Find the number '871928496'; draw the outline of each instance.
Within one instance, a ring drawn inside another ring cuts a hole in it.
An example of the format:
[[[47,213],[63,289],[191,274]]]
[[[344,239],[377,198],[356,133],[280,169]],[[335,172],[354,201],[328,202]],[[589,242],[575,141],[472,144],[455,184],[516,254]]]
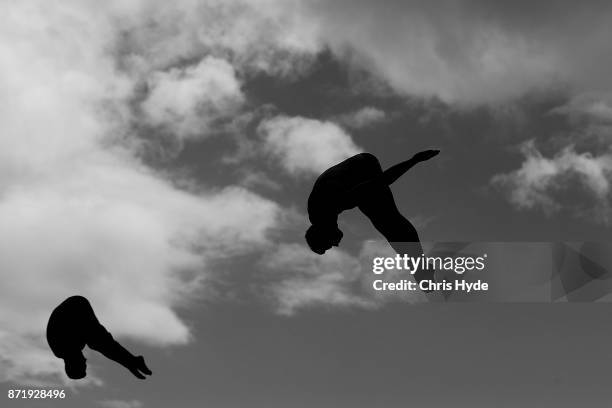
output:
[[[9,399],[55,399],[57,398],[62,399],[66,397],[65,390],[61,389],[9,389],[7,395]]]

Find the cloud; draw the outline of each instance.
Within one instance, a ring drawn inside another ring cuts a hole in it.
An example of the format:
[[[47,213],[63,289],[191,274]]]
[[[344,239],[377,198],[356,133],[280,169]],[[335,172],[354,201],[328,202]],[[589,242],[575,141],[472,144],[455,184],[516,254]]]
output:
[[[275,181],[271,178],[265,174],[252,169],[246,168],[242,172],[240,184],[247,188],[256,190],[257,189],[262,188],[266,190],[279,191],[282,189],[282,185]]]
[[[566,115],[573,119],[582,120],[592,123],[597,123],[608,124],[612,123],[612,94],[602,93],[586,93],[575,96],[568,102],[562,106],[553,109],[551,113]]]
[[[288,117],[283,115],[262,121],[257,130],[264,140],[263,150],[270,155],[278,159],[286,171],[295,176],[313,174],[317,175],[333,165],[338,163],[347,158],[362,151],[353,141],[351,137],[338,126],[331,122],[324,122],[302,117]]]
[[[123,401],[125,400],[104,400],[99,402],[99,406],[103,408],[141,408],[144,406],[142,402],[137,400]]]
[[[602,220],[607,222],[609,215],[608,213],[612,172],[612,154],[606,153],[596,156],[589,153],[577,153],[572,146],[565,147],[551,158],[544,157],[536,147],[533,141],[523,143],[521,150],[525,158],[520,168],[509,173],[496,175],[492,179],[492,183],[500,187],[508,193],[511,201],[519,208],[541,208],[548,213],[559,210],[564,206],[562,190],[575,183],[584,188],[594,198],[597,209],[597,213]]]
[[[558,2],[543,2],[537,5],[499,1],[465,1],[430,4],[418,1],[385,1],[381,4],[362,0],[331,2],[308,2],[313,18],[319,21],[320,36],[336,55],[375,75],[400,94],[429,98],[436,97],[450,103],[467,106],[504,102],[535,91],[539,92],[558,87],[566,87],[573,94],[596,90],[610,90],[612,86],[608,73],[612,67],[609,38],[612,16],[610,5],[604,2],[579,3],[566,1]]]
[[[302,2],[293,0],[209,0],[204,2],[189,0],[177,3],[170,3],[162,1],[140,2],[126,19],[126,13],[121,13],[125,38],[123,58],[129,66],[141,70],[143,65],[157,69],[163,69],[208,55],[227,60],[241,72],[261,72],[286,77],[292,77],[307,67],[322,46],[318,39],[317,21],[304,18]]]
[[[268,246],[268,231],[278,227],[282,209],[275,203],[241,187],[179,189],[177,181],[148,167],[140,159],[143,129],[158,128],[177,140],[207,137],[216,123],[250,106],[244,84],[259,73],[290,79],[305,73],[321,51],[330,50],[339,61],[367,71],[400,95],[439,99],[461,105],[496,103],[561,84],[573,95],[610,90],[609,74],[611,66],[609,5],[572,2],[519,5],[474,1],[429,5],[422,2],[389,2],[343,1],[331,2],[286,0],[134,1],[85,2],[68,0],[59,4],[36,1],[0,4],[3,21],[0,37],[0,274],[0,356],[2,360],[1,379],[19,381],[61,374],[62,367],[49,353],[44,342],[44,326],[51,309],[65,297],[77,293],[89,297],[100,318],[114,334],[160,345],[181,344],[189,340],[189,331],[176,310],[205,284],[211,259]],[[261,122],[262,150],[279,161],[288,173],[298,176],[315,174],[361,150],[347,133],[333,123],[300,117],[278,116]],[[522,206],[557,205],[557,199],[549,198],[559,180],[569,174],[578,176],[598,200],[609,195],[609,154],[595,156],[567,149],[550,159],[529,148],[522,168],[496,179],[509,190],[515,202]],[[327,261],[308,257],[301,249],[282,249],[302,262],[297,276],[277,284],[280,309],[289,312],[312,303],[369,306],[371,301],[353,293],[346,283],[359,284],[354,261],[339,254]],[[270,266],[282,270],[288,259],[280,252]],[[598,105],[588,111],[606,116],[606,108]],[[340,265],[348,266],[349,277],[338,271]],[[262,179],[244,182],[262,184]]]
[[[298,310],[315,306],[338,307],[363,307],[368,308],[375,307],[374,303],[357,292],[362,272],[359,260],[339,250],[328,251],[324,257],[314,254],[304,245],[294,244],[281,244],[274,252],[270,254],[261,262],[266,271],[275,271],[283,275],[280,280],[267,286],[268,291],[279,314],[292,315]]]
[[[543,2],[536,7],[530,4],[469,0],[431,5],[418,1],[385,0],[382,4],[361,0],[325,2],[314,0],[210,0],[205,2],[188,1],[177,3],[155,1],[128,3],[132,6],[113,4],[123,35],[119,60],[133,72],[165,71],[174,66],[179,67],[208,55],[225,60],[234,67],[239,77],[248,77],[259,72],[289,78],[304,74],[322,51],[330,51],[340,62],[367,72],[398,94],[411,97],[436,98],[463,107],[511,101],[530,93],[561,89],[575,95],[587,92],[612,90],[608,74],[612,67],[609,41],[612,11],[608,3]]]
[[[577,95],[587,92],[612,90],[608,74],[612,67],[609,39],[612,16],[612,9],[607,2],[543,2],[537,6],[501,1],[466,0],[432,5],[418,1],[385,0],[382,4],[361,0],[325,2],[314,0],[211,0],[200,2],[190,0],[178,3],[155,1],[112,2],[110,7],[122,35],[117,59],[127,71],[141,75],[158,71],[168,72],[173,66],[181,69],[206,55],[227,61],[244,79],[259,72],[289,78],[304,74],[320,52],[329,50],[341,62],[366,71],[401,95],[426,98],[435,97],[449,103],[468,106],[506,102],[530,93],[558,89]]]
[[[356,111],[341,115],[337,119],[339,123],[347,127],[357,129],[367,127],[384,120],[387,116],[385,112],[374,107],[366,106]]]
[[[262,260],[260,265],[269,280],[264,290],[278,314],[290,316],[302,310],[317,308],[344,308],[377,309],[390,302],[404,302],[413,303],[427,301],[426,297],[418,291],[405,292],[378,292],[373,290],[372,283],[376,278],[388,282],[395,282],[401,279],[412,279],[399,271],[388,271],[382,275],[373,275],[372,270],[372,259],[377,256],[392,257],[396,254],[386,242],[378,241],[365,241],[357,255],[351,255],[339,249],[330,250],[323,256],[312,253],[309,248],[301,244],[279,244],[275,251],[269,252]]]
[[[149,90],[146,98],[141,105],[147,122],[153,126],[160,126],[171,130],[172,134],[180,138],[194,137],[206,135],[215,120],[231,117],[237,113],[244,100],[244,96],[240,90],[241,85],[235,74],[234,68],[225,60],[208,56],[204,58],[195,66],[189,66],[183,69],[173,67],[170,71],[155,72],[149,77],[147,83]]]
[[[176,179],[146,166],[139,158],[138,135],[134,130],[130,104],[146,75],[136,77],[120,68],[112,51],[121,37],[116,20],[118,13],[133,13],[135,9],[114,2],[99,8],[85,2],[66,2],[54,7],[43,1],[0,5],[4,25],[0,33],[0,255],[0,345],[0,380],[32,383],[55,379],[66,380],[61,362],[52,356],[43,336],[50,311],[66,297],[77,293],[89,298],[103,324],[119,339],[127,337],[158,346],[182,344],[190,340],[189,328],[175,311],[199,292],[210,273],[209,260],[255,250],[268,244],[268,232],[279,225],[280,206],[237,185],[214,189],[180,190]],[[211,85],[207,81],[214,77],[217,85],[207,88],[222,106],[227,95],[237,93],[230,66],[220,60],[208,58],[190,68],[152,75],[151,109],[179,136],[200,100],[214,104],[208,94],[191,94],[193,84]],[[176,123],[169,119],[168,111],[179,115]],[[172,99],[170,86],[176,87],[178,99]],[[205,124],[208,112],[199,112]]]

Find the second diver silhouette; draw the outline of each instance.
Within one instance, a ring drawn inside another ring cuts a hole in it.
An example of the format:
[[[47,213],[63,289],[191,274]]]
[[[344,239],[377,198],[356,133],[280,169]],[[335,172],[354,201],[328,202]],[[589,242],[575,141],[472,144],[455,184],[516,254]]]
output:
[[[47,341],[53,353],[59,358],[64,359],[66,375],[72,379],[80,379],[86,377],[86,360],[82,352],[85,345],[124,366],[135,376],[140,379],[146,379],[145,375],[152,375],[151,371],[146,365],[143,357],[133,355],[117,342],[107,330],[99,323],[89,302],[84,296],[70,296],[54,309],[49,319],[47,327]]]
[[[395,165],[383,171],[378,159],[371,153],[360,153],[349,158],[323,172],[316,180],[308,200],[308,213],[311,224],[305,235],[307,243],[313,252],[321,255],[333,246],[338,246],[343,234],[337,224],[338,215],[346,210],[357,207],[369,218],[373,225],[385,238],[398,254],[416,257],[423,253],[417,231],[411,223],[398,210],[391,190],[389,186],[416,164],[430,159],[438,154],[440,150],[426,150],[416,154],[410,159]],[[433,280],[434,271],[420,269],[413,275],[418,282],[425,280]]]

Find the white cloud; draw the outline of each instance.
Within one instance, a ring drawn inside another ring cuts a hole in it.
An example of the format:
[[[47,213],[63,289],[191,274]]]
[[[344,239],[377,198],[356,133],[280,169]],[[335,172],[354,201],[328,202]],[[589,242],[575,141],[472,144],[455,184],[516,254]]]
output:
[[[247,168],[243,170],[241,179],[240,184],[247,188],[256,189],[262,188],[266,190],[280,191],[282,188],[281,184],[275,181],[266,174],[252,169]]]
[[[318,39],[318,27],[316,21],[304,17],[302,2],[294,0],[215,0],[199,1],[190,0],[174,3],[162,1],[143,2],[125,23],[127,47],[133,54],[127,54],[127,60],[139,68],[143,64],[160,69],[209,54],[228,60],[240,70],[261,71],[276,75],[291,76],[302,70],[322,47]]]
[[[431,5],[422,2],[386,0],[381,4],[363,0],[325,2],[308,0],[210,0],[205,2],[137,2],[138,6],[113,6],[119,11],[125,35],[123,60],[130,66],[146,70],[162,70],[210,55],[229,61],[240,73],[251,74],[258,71],[288,77],[303,73],[321,51],[330,50],[339,60],[369,72],[399,94],[426,98],[437,97],[447,102],[467,106],[503,102],[521,97],[527,93],[563,86],[574,94],[612,88],[608,74],[612,65],[608,38],[612,12],[606,4],[595,6],[573,2],[560,4],[546,3],[532,8],[500,1],[465,1]]]
[[[190,300],[208,275],[207,259],[253,250],[267,243],[267,232],[278,224],[279,206],[238,186],[195,193],[176,188],[173,181],[142,164],[136,156],[128,103],[141,79],[119,72],[111,50],[120,36],[115,23],[116,11],[82,2],[64,2],[58,6],[42,1],[0,5],[3,22],[0,32],[0,266],[0,361],[0,379],[32,383],[47,378],[66,379],[61,362],[51,355],[44,338],[46,322],[52,309],[66,297],[77,293],[89,297],[101,321],[114,335],[159,345],[181,344],[189,340],[189,330],[175,310]],[[219,60],[207,59],[192,70],[184,70],[185,77],[201,75],[200,68],[231,81],[231,70]],[[233,89],[231,83],[221,90]],[[185,91],[187,100],[194,96]]]
[[[99,402],[99,406],[103,408],[141,408],[144,406],[142,402],[137,400],[123,401],[125,400],[104,400]]]
[[[376,304],[357,292],[359,282],[362,276],[362,270],[359,260],[339,250],[328,251],[324,256],[316,255],[303,245],[293,244],[283,244],[278,246],[277,250],[267,256],[262,264],[266,271],[275,271],[283,275],[279,281],[268,286],[268,290],[275,304],[278,314],[291,315],[300,309],[316,306],[339,307],[363,307],[368,308],[375,307]]]
[[[277,116],[263,121],[258,128],[258,132],[262,135],[264,142],[263,148],[265,152],[279,159],[284,168],[292,175],[298,175],[319,174],[331,166],[361,151],[348,134],[335,124],[302,117]]]
[[[395,270],[379,275],[372,274],[373,257],[394,257],[396,252],[384,241],[365,241],[356,257],[338,249],[329,250],[324,256],[314,254],[306,245],[296,244],[279,244],[275,251],[268,253],[261,263],[265,273],[270,281],[264,290],[268,295],[277,312],[282,315],[292,315],[305,309],[316,308],[349,308],[376,309],[390,302],[403,302],[414,303],[427,301],[425,295],[419,291],[401,292],[391,292],[375,291],[372,287],[372,283],[376,278],[388,282],[396,282],[402,279],[412,279],[403,271]]]
[[[559,86],[575,95],[587,92],[612,90],[608,74],[612,67],[609,37],[612,18],[612,10],[607,3],[545,2],[537,6],[499,1],[464,1],[433,4],[411,1],[386,0],[379,4],[364,0],[342,0],[331,2],[307,0],[189,0],[180,2],[142,1],[113,2],[110,7],[123,33],[120,60],[137,73],[163,71],[209,55],[228,61],[238,72],[247,76],[258,71],[289,77],[303,73],[320,51],[329,50],[342,62],[352,64],[371,73],[401,95],[439,98],[447,102],[467,106],[509,101],[534,91],[543,91]]]
[[[526,157],[520,168],[509,173],[494,176],[492,182],[508,191],[511,202],[520,208],[529,208],[540,207],[549,213],[563,207],[563,203],[557,194],[561,189],[571,185],[571,177],[575,175],[581,186],[585,187],[597,202],[599,208],[598,213],[607,221],[612,172],[612,154],[607,153],[597,156],[587,153],[577,153],[572,146],[566,147],[551,158],[544,157],[535,146],[533,141],[527,141],[522,146],[522,153]]]
[[[149,94],[141,104],[147,122],[155,126],[162,126],[171,130],[173,135],[183,138],[206,135],[213,121],[220,118],[226,118],[236,114],[244,99],[240,88],[241,84],[236,77],[233,67],[225,60],[208,56],[203,59],[195,66],[189,66],[183,69],[173,67],[170,71],[154,72],[148,79]]]
[[[590,122],[601,123],[612,123],[612,94],[602,93],[585,93],[573,97],[569,102],[562,106],[555,108],[550,112],[570,116],[568,117],[576,119],[585,119]]]
[[[312,18],[319,20],[320,36],[335,54],[373,73],[401,94],[424,97],[437,97],[447,102],[468,105],[504,102],[534,91],[540,91],[561,85],[566,86],[574,93],[612,88],[608,73],[612,67],[609,38],[612,16],[609,3],[543,2],[537,6],[501,1],[461,1],[430,4],[416,1],[386,1],[374,3],[364,0],[346,0],[331,2],[308,2]]]
[[[545,3],[533,8],[501,1],[466,1],[431,5],[420,2],[385,0],[383,6],[362,0],[326,2],[307,0],[223,0],[168,2],[112,1],[104,11],[112,17],[108,30],[121,29],[117,56],[123,68],[132,75],[175,81],[195,80],[199,75],[192,71],[205,56],[228,63],[240,79],[261,71],[272,75],[291,76],[303,73],[320,51],[331,50],[339,60],[370,72],[400,94],[427,98],[436,97],[448,102],[467,105],[503,102],[531,92],[562,86],[574,95],[596,91],[612,90],[608,74],[612,65],[608,42],[612,9],[604,3],[595,6],[573,2],[559,4]]]
[[[387,116],[385,112],[377,108],[369,106],[366,106],[356,111],[338,116],[337,121],[347,127],[357,129],[367,127],[384,120]]]

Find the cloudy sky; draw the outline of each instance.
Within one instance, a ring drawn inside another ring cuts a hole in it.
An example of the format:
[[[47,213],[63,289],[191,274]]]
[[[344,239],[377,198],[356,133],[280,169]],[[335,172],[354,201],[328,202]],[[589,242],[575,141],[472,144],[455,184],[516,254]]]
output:
[[[440,156],[413,169],[392,187],[400,209],[416,226],[423,241],[607,241],[611,222],[612,138],[612,4],[604,1],[525,1],[205,0],[21,1],[0,1],[0,380],[3,388],[65,387],[69,398],[44,406],[121,408],[194,407],[437,407],[547,407],[602,406],[612,398],[607,379],[611,334],[607,304],[430,304],[417,295],[378,297],[366,288],[372,276],[363,266],[370,255],[390,250],[359,212],[349,212],[339,220],[345,236],[340,248],[318,258],[305,247],[306,199],[315,177],[329,166],[361,151],[373,152],[386,168],[426,148],[441,148]],[[145,356],[155,375],[142,382],[94,352],[88,352],[88,381],[71,382],[45,343],[44,330],[51,309],[73,293],[88,297],[102,322],[127,348]],[[43,406],[30,401],[8,401],[8,406]]]

